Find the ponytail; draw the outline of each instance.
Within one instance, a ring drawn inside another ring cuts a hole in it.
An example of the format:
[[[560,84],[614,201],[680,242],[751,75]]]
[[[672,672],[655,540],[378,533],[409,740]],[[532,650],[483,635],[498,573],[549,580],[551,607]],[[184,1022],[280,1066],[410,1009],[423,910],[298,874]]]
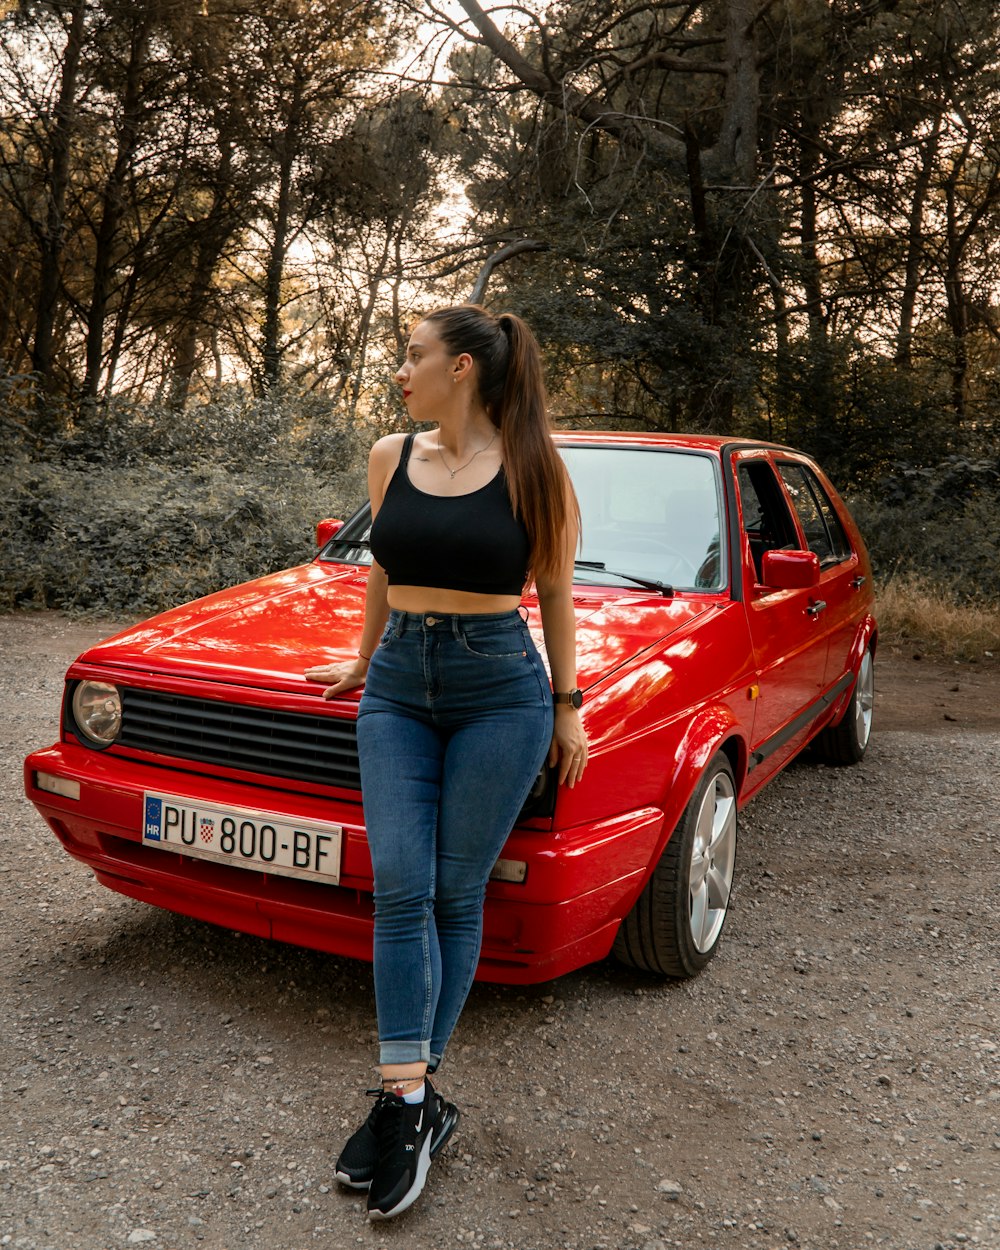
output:
[[[523,521],[531,539],[533,575],[544,578],[554,576],[564,559],[568,504],[572,494],[566,469],[552,442],[539,346],[531,330],[521,318],[509,313],[497,318],[510,346],[500,423],[504,441],[504,462],[512,504],[516,515]]]
[[[476,361],[480,396],[492,422],[502,432],[504,467],[514,513],[526,527],[531,545],[531,573],[537,579],[555,577],[564,559],[566,531],[571,515],[579,526],[579,510],[565,466],[552,441],[539,345],[528,325],[512,312],[495,317],[480,306],[467,304],[440,310],[423,319],[434,325],[446,347],[454,354],[468,353]]]

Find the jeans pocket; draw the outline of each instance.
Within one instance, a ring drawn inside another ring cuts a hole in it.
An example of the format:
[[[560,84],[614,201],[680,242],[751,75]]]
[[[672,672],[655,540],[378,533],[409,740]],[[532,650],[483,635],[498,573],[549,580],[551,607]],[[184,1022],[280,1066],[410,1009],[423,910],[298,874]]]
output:
[[[377,647],[383,649],[388,648],[396,638],[396,631],[394,621],[388,621],[378,642]]]
[[[470,655],[483,659],[500,659],[523,658],[528,654],[528,643],[518,626],[513,626],[506,628],[495,628],[487,630],[466,627],[461,631],[460,639],[462,646]]]

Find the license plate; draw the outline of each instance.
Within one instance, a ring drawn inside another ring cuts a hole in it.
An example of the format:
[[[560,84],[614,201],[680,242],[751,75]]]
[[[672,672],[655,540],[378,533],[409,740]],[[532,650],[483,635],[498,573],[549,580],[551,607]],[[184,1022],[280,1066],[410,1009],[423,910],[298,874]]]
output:
[[[252,810],[191,803],[186,800],[166,795],[146,793],[144,797],[143,845],[178,852],[185,855],[274,874],[334,884],[339,881],[342,837],[342,828],[336,825],[296,821],[270,813]]]

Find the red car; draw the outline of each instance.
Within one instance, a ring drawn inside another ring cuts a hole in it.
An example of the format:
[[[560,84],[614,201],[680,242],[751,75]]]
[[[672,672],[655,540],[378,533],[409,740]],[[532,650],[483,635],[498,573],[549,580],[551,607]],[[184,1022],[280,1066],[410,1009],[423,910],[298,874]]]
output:
[[[583,535],[575,585],[580,683],[592,755],[582,784],[558,790],[543,772],[495,868],[488,892],[479,978],[514,983],[545,981],[613,953],[634,968],[681,978],[701,970],[717,949],[734,885],[738,809],[811,741],[838,764],[861,760],[871,733],[876,635],[869,557],[848,511],[816,464],[798,452],[769,444],[699,436],[572,433],[556,438],[582,504]],[[361,627],[368,560],[368,507],[345,523],[320,523],[321,550],[313,562],[215,594],[158,616],[89,649],[68,670],[59,741],[25,760],[25,790],[64,846],[110,888],[137,899],[237,930],[364,959],[372,957],[372,879],[360,798],[355,738],[357,691],[328,703],[302,673],[310,665],[353,655]],[[523,609],[541,646],[538,604],[528,592]]]

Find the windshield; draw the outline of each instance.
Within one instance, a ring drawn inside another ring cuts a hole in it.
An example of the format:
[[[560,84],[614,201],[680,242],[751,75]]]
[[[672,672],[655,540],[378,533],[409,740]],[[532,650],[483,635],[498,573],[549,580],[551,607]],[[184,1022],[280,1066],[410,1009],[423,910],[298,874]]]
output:
[[[719,590],[725,585],[726,570],[720,547],[720,492],[715,460],[702,454],[655,448],[624,448],[620,446],[560,446],[580,503],[582,519],[582,543],[574,578],[579,583],[627,586],[632,579],[679,590]],[[364,565],[372,561],[367,545],[370,517],[366,504],[325,548],[320,557]]]
[[[720,491],[715,461],[708,456],[671,449],[600,446],[562,446],[560,450],[577,491],[582,517],[582,541],[575,581],[616,584],[611,572],[666,584],[677,590],[719,590],[726,582],[720,543]]]

